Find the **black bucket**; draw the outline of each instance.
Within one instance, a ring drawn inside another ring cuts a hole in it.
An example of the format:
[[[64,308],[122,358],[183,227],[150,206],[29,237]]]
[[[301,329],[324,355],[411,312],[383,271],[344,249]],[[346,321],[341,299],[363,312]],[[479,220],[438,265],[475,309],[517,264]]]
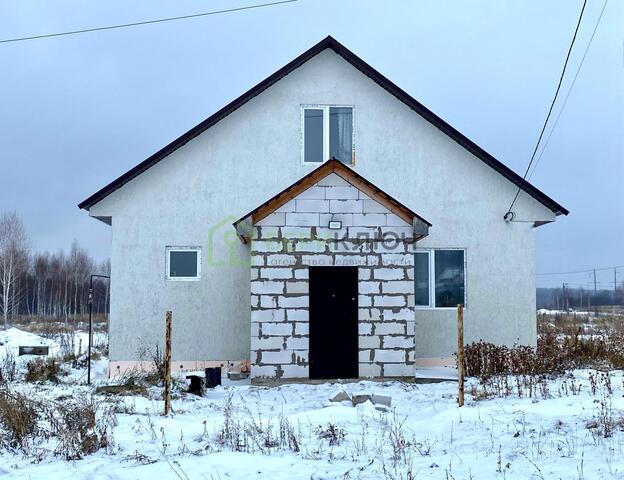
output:
[[[211,368],[206,368],[205,370],[206,384],[206,388],[213,388],[221,384],[221,367],[215,367]]]

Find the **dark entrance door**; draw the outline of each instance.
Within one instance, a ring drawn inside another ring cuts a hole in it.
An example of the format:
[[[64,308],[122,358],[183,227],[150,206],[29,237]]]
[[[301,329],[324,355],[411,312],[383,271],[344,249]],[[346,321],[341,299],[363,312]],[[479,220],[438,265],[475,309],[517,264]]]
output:
[[[310,331],[309,346],[310,378],[319,379],[358,378],[358,267],[309,267]]]

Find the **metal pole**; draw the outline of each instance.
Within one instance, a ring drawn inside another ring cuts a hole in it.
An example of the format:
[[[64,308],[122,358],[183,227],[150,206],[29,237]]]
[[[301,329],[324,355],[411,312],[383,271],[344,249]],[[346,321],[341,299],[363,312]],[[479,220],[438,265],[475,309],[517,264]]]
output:
[[[93,294],[93,275],[91,275],[90,278],[88,299],[89,311],[89,317],[88,340],[88,358],[87,365],[88,370],[87,373],[87,384],[90,385],[91,383],[91,359],[92,337],[92,316]]]
[[[90,385],[91,383],[91,360],[92,338],[92,316],[93,294],[93,277],[110,279],[110,277],[105,275],[92,274],[90,275],[89,288],[88,300],[89,310],[89,325],[88,332],[87,373],[87,384]]]

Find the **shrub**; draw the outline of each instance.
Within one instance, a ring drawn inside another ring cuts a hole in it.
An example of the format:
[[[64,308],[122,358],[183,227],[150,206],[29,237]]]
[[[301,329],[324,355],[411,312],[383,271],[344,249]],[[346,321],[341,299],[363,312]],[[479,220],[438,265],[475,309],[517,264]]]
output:
[[[6,390],[0,390],[0,426],[2,427],[0,431],[0,447],[12,450],[20,450],[24,452],[29,452],[31,448],[33,439],[41,433],[38,424],[40,414],[37,407],[36,403],[31,400],[27,397],[18,393],[12,393]]]
[[[0,447],[30,455],[34,453],[33,447],[46,441],[54,439],[56,442],[52,451],[54,455],[69,460],[77,460],[102,448],[106,448],[112,445],[111,428],[115,421],[113,406],[107,406],[91,397],[76,399],[64,398],[58,401],[48,400],[33,400],[21,394],[0,389]]]
[[[60,363],[53,357],[48,357],[44,359],[40,358],[27,362],[27,371],[25,377],[26,382],[47,381],[58,382],[61,371]]]
[[[7,382],[11,382],[15,380],[17,372],[17,369],[15,357],[11,350],[7,349],[4,356],[0,362],[0,383]]]

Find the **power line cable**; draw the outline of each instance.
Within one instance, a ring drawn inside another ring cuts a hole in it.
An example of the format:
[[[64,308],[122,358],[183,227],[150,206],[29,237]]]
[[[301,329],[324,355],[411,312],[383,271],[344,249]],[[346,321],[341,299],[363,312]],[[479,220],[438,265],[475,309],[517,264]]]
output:
[[[618,265],[614,266],[592,269],[582,270],[562,272],[555,272],[539,273],[535,274],[541,276],[548,275],[566,275],[571,274],[586,273],[596,271],[596,272],[600,271],[611,270],[615,269],[624,268],[624,265]]]
[[[584,0],[582,7],[576,26],[572,40],[570,44],[559,80],[555,93],[542,128],[523,178],[525,181],[533,162],[551,115],[561,87],[565,73],[569,60],[577,35],[582,19],[584,11],[586,6],[587,0]],[[513,214],[511,210],[515,204],[521,191],[520,186],[518,189],[504,218],[509,221],[513,219]]]
[[[605,0],[601,11],[581,60],[570,87],[567,93],[561,108],[558,114],[541,151],[537,159],[536,160],[532,170],[528,175],[528,179],[530,179],[535,171],[540,160],[541,159],[556,128],[560,118],[564,110],[571,93],[574,87],[584,62],[593,40],[609,0]]]
[[[207,12],[171,17],[121,24],[100,27],[96,27],[70,31],[14,38],[0,40],[0,44],[55,37],[79,34],[91,32],[108,30],[132,27],[180,20],[221,14],[247,10],[289,3],[295,2],[299,0],[282,0],[280,1],[258,4]]]

